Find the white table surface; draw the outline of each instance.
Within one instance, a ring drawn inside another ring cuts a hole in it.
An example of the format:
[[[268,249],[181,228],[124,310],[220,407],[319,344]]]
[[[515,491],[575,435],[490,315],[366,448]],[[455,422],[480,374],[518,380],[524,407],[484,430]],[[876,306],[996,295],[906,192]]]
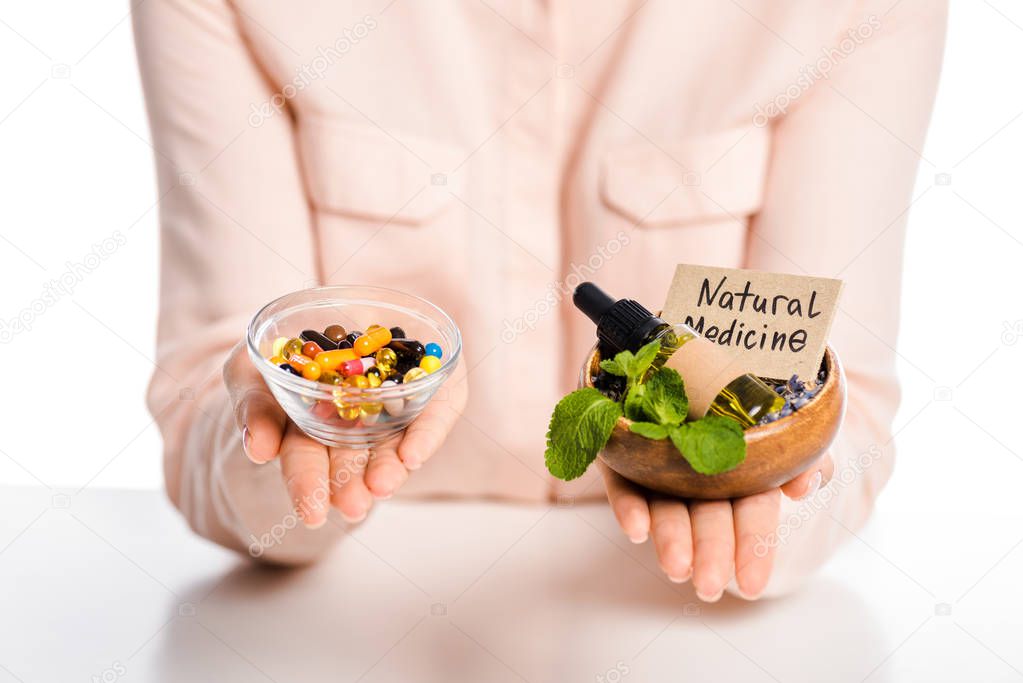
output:
[[[159,493],[88,489],[67,497],[42,488],[0,488],[0,683],[47,681],[278,681],[714,681],[1023,681],[1022,552],[984,558],[960,579],[925,571],[943,556],[947,567],[964,565],[953,546],[936,553],[934,533],[906,542],[866,532],[849,543],[805,589],[792,597],[753,604],[727,597],[714,606],[697,603],[688,584],[676,587],[659,576],[650,544],[636,548],[620,537],[605,506],[537,507],[474,503],[414,503],[389,501],[320,565],[300,571],[262,569],[193,536]]]

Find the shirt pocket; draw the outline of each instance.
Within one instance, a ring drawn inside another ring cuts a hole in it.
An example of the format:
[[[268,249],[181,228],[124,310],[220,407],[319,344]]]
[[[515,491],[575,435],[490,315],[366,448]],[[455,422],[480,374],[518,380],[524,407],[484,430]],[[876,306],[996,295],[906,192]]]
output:
[[[708,223],[724,220],[744,220],[762,207],[771,136],[766,128],[743,127],[710,134],[686,138],[669,147],[659,148],[648,142],[636,143],[613,149],[604,156],[601,163],[600,188],[603,203],[635,224],[647,227],[666,227]]]
[[[332,115],[306,114],[298,125],[298,150],[311,204],[319,211],[360,219],[409,225],[420,225],[440,215],[452,202],[455,194],[461,194],[463,177],[449,177],[443,170],[457,167],[465,155],[459,147],[399,131],[385,131],[373,125],[353,122]]]

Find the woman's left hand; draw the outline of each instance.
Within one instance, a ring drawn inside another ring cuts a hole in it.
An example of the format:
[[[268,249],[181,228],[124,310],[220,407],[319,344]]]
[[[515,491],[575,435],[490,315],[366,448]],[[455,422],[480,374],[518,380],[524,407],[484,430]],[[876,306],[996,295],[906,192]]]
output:
[[[607,495],[615,515],[626,536],[635,543],[642,543],[652,534],[660,566],[670,580],[679,584],[692,578],[697,597],[706,602],[717,601],[734,574],[742,596],[751,600],[760,597],[767,585],[773,568],[774,544],[762,542],[775,532],[779,522],[781,495],[797,500],[809,497],[830,480],[834,470],[834,464],[830,454],[825,454],[803,473],[780,487],[751,496],[729,500],[689,501],[657,494],[635,485],[602,465]]]

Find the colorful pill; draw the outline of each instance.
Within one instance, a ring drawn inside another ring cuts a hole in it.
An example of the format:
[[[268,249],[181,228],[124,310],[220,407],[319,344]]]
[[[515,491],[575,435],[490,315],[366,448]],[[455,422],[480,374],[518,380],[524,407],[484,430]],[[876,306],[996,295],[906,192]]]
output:
[[[398,372],[405,373],[410,369],[417,366],[422,358],[425,354],[425,350],[423,346],[419,341],[410,339],[399,338],[391,340],[387,347],[395,351],[397,358],[396,368]]]
[[[433,373],[441,367],[442,361],[438,357],[431,355],[425,355],[420,362],[419,367],[429,373]]]
[[[274,365],[279,366],[287,362],[282,356],[272,356],[268,361]]]
[[[325,351],[319,344],[314,341],[307,341],[302,348],[302,354],[310,358],[315,358],[319,354]]]
[[[371,388],[380,387],[384,379],[386,379],[386,375],[382,373],[379,366],[374,366],[365,371],[364,375],[367,379]]]
[[[361,389],[365,389],[370,388],[369,381],[364,375],[353,375],[345,378],[343,382],[343,386]]]
[[[403,383],[408,383],[423,377],[427,376],[428,372],[420,367],[414,367],[406,372],[403,377]]]
[[[287,337],[279,337],[274,340],[272,347],[272,352],[271,356],[276,357],[283,357],[283,351],[284,347],[289,340]]]
[[[297,376],[301,376],[301,373],[293,367],[288,363],[284,363],[278,366],[280,368],[287,371],[292,374]]]
[[[306,380],[316,381],[318,380],[322,372],[321,366],[314,361],[310,361],[302,368],[302,375]]]
[[[349,403],[341,402],[337,407],[338,415],[344,420],[352,421],[357,420],[361,413],[360,406],[356,403]]]
[[[345,339],[348,333],[342,325],[334,324],[327,327],[323,331],[323,336],[336,343]]]
[[[336,341],[314,330],[305,330],[300,334],[300,338],[306,342],[314,342],[320,346],[321,350],[332,350],[337,348],[337,344]]]
[[[318,380],[321,383],[333,385],[340,385],[344,378],[337,372],[329,370],[323,370]]]
[[[370,356],[365,358],[359,358],[343,362],[338,368],[338,370],[342,376],[347,377],[358,375],[362,375],[375,365],[375,360]]]
[[[303,344],[302,340],[295,338],[290,338],[284,345],[279,355],[287,359],[291,357],[291,355],[300,354]]]
[[[306,364],[314,361],[298,352],[290,355],[286,358],[289,365],[301,373],[302,370]]]
[[[388,329],[391,332],[392,338],[405,338],[406,336],[404,329],[399,326],[395,326]]]
[[[356,339],[363,335],[363,331],[350,331],[346,337],[346,340],[350,343],[354,345]]]
[[[394,350],[388,347],[380,349],[375,353],[376,366],[386,372],[390,372],[397,364],[397,355]]]
[[[442,358],[443,354],[441,347],[435,343],[427,343],[424,350],[426,355],[433,356],[439,359]]]
[[[382,403],[384,409],[389,415],[396,416],[400,415],[404,409],[404,400],[400,398],[385,399]],[[398,386],[396,382],[392,380],[387,380],[382,383],[381,387],[386,389],[391,387]]]
[[[329,370],[334,371],[344,362],[356,359],[358,357],[353,349],[338,349],[330,351],[324,351],[316,355],[314,359],[325,370]]]

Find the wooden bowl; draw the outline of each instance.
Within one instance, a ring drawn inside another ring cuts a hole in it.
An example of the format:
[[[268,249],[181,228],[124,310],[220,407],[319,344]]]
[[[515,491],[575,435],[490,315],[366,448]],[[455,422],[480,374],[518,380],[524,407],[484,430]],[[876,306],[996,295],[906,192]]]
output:
[[[627,479],[651,490],[683,498],[702,499],[725,499],[747,496],[779,486],[797,476],[827,450],[839,430],[846,404],[846,380],[838,357],[829,346],[824,359],[827,377],[819,393],[804,406],[790,415],[768,424],[745,430],[747,453],[744,462],[731,471],[715,475],[705,475],[694,471],[669,439],[651,440],[629,431],[631,421],[624,417],[619,419],[608,443],[598,457],[615,472]],[[587,359],[580,376],[580,386],[589,387],[601,360],[595,346]]]

